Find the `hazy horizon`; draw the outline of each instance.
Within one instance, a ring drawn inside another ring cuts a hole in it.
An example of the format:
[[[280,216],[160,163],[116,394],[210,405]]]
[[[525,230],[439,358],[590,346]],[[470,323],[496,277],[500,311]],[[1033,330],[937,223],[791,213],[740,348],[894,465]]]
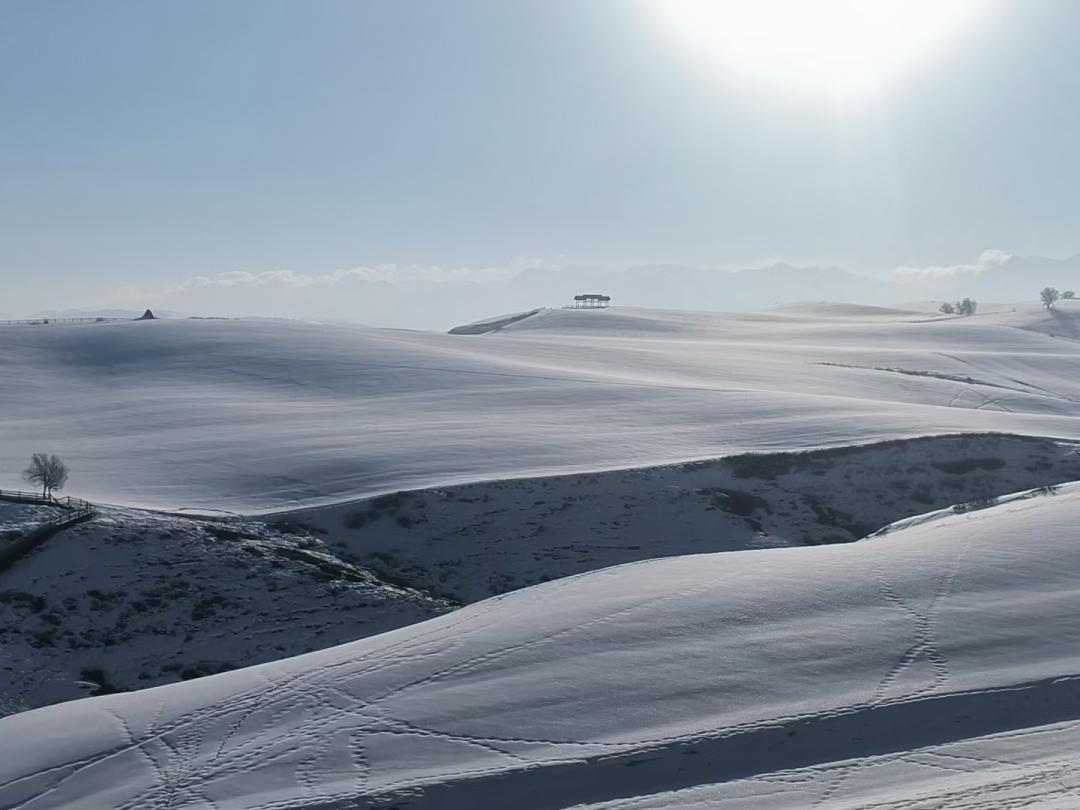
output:
[[[639,266],[616,270],[592,267],[521,267],[510,270],[440,275],[434,267],[403,267],[355,268],[317,275],[283,272],[222,274],[216,277],[197,277],[157,293],[131,291],[93,305],[52,306],[0,314],[0,318],[61,317],[65,315],[138,314],[148,307],[160,313],[182,316],[256,317],[344,321],[372,326],[438,330],[507,313],[567,304],[577,292],[602,292],[613,296],[615,306],[738,312],[764,310],[789,304],[824,301],[892,307],[973,297],[985,304],[1038,304],[1038,290],[1047,284],[1065,290],[1080,286],[1080,255],[1064,259],[1012,256],[1000,251],[987,251],[971,263],[936,267],[905,267],[877,275],[855,273],[839,267],[797,267],[781,263],[756,268],[712,270],[674,265]]]

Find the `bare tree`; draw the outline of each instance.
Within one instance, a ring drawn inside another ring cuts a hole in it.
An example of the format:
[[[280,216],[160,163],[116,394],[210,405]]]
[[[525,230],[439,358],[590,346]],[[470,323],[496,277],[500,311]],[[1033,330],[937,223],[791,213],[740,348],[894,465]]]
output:
[[[956,311],[965,316],[969,316],[974,315],[977,309],[977,303],[973,298],[966,297],[957,304]]]
[[[956,305],[950,302],[945,302],[940,305],[939,310],[942,314],[956,314]]]
[[[23,473],[23,477],[27,481],[41,486],[43,497],[51,497],[52,491],[62,489],[66,484],[70,470],[58,456],[45,453],[34,453],[29,466]]]
[[[1065,300],[1071,300],[1075,298],[1075,291],[1068,290],[1061,293],[1061,298]]]
[[[1053,308],[1055,303],[1060,297],[1059,291],[1055,288],[1049,287],[1045,287],[1040,293],[1040,298],[1043,306],[1048,310]]]

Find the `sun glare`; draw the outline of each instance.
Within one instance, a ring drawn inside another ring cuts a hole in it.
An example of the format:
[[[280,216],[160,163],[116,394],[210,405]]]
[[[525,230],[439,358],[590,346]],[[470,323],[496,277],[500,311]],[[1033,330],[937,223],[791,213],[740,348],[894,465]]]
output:
[[[919,62],[982,14],[990,0],[650,0],[661,20],[678,35],[678,40],[727,72],[772,81],[788,86],[845,97],[873,92]]]

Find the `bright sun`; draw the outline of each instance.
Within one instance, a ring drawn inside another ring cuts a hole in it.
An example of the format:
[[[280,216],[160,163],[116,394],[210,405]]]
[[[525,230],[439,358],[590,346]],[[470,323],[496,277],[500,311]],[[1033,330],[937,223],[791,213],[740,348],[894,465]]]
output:
[[[873,92],[914,64],[983,13],[990,0],[649,0],[660,17],[690,47],[724,69],[797,87],[845,97]]]

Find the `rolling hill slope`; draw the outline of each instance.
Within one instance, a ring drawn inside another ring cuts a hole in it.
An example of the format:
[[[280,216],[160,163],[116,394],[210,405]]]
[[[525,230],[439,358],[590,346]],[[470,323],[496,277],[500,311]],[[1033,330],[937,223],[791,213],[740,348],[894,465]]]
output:
[[[452,335],[272,321],[187,321],[7,327],[0,332],[0,486],[14,486],[29,453],[45,450],[63,455],[73,467],[71,490],[98,501],[156,508],[263,512],[318,505],[399,490],[478,481],[664,464],[746,451],[805,449],[945,432],[1002,431],[1066,438],[1080,437],[1080,344],[1064,336],[1074,314],[1064,306],[1057,314],[1030,310],[951,320],[876,308],[831,307],[765,314],[686,313],[616,308],[600,311],[545,310],[482,335]]]
[[[1079,546],[1080,485],[1009,500],[983,511],[929,515],[857,544],[682,557],[627,565],[553,582],[482,602],[418,625],[317,653],[137,694],[108,696],[40,709],[0,720],[0,808],[7,810],[217,808],[221,810],[343,810],[356,807],[467,808],[502,806],[509,795],[521,809],[717,807],[721,808],[1071,806],[1076,803],[1080,712]]]

